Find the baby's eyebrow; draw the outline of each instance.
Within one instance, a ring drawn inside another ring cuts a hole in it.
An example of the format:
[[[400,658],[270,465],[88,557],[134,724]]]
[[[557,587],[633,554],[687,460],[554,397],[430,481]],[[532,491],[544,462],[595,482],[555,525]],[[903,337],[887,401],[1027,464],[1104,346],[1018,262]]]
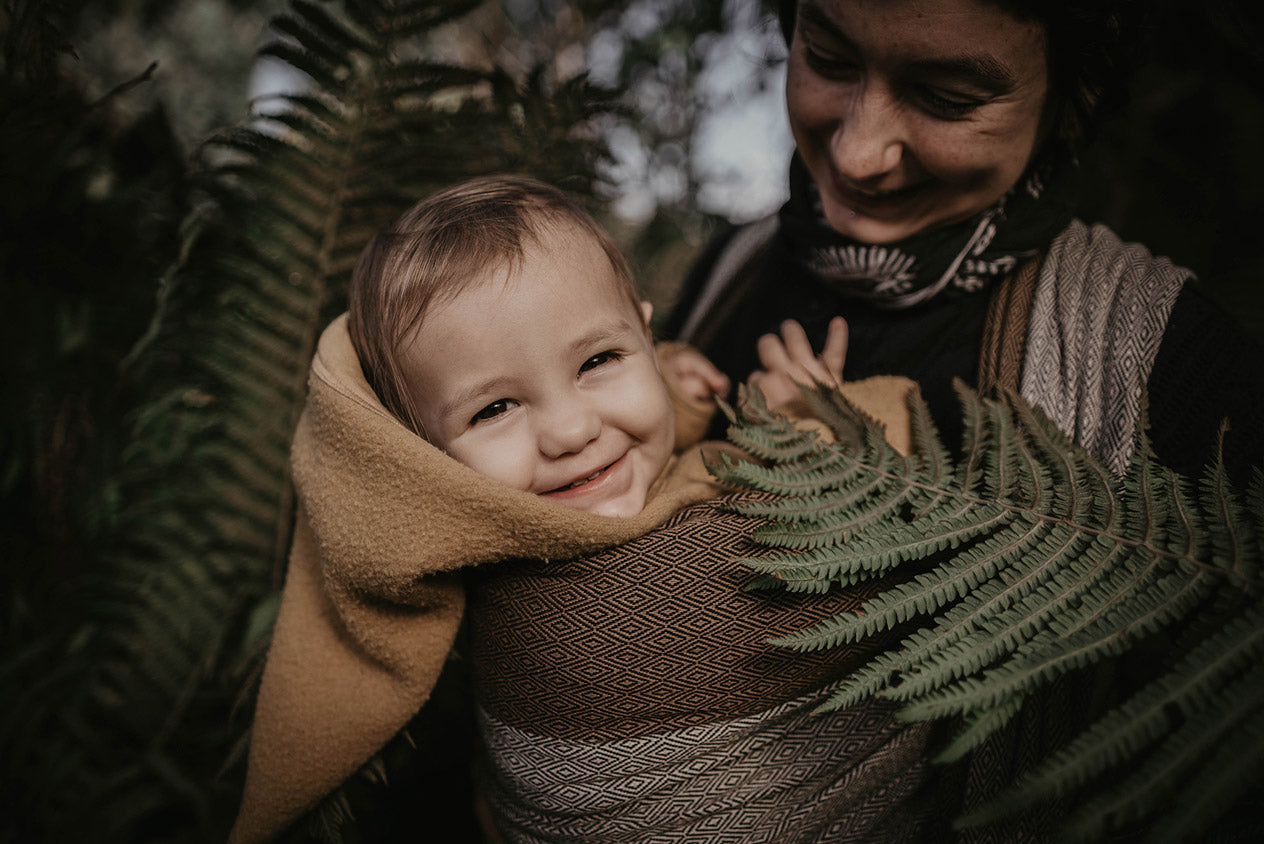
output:
[[[629,333],[636,333],[640,329],[624,319],[617,319],[597,324],[575,339],[570,345],[572,352],[578,353],[607,342],[612,342],[626,338]]]
[[[462,388],[441,402],[439,408],[440,419],[446,420],[454,417],[457,413],[461,413],[472,404],[483,397],[495,395],[494,400],[501,397],[500,393],[508,391],[511,385],[509,379],[503,376],[495,376]]]

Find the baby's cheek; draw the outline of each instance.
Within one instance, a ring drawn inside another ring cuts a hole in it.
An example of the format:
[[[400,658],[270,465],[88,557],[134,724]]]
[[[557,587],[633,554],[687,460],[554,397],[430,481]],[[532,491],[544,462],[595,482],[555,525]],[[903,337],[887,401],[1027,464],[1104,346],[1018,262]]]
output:
[[[447,451],[450,456],[480,474],[519,490],[530,490],[533,479],[533,463],[519,436],[489,434],[463,437],[449,444]]]

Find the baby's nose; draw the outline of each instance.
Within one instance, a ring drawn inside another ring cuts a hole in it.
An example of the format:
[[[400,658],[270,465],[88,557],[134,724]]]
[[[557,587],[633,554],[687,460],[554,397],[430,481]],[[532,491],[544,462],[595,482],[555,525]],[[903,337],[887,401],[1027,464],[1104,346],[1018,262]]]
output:
[[[599,435],[601,428],[600,415],[581,401],[577,402],[558,402],[541,420],[539,435],[540,449],[548,457],[555,458],[580,452]]]

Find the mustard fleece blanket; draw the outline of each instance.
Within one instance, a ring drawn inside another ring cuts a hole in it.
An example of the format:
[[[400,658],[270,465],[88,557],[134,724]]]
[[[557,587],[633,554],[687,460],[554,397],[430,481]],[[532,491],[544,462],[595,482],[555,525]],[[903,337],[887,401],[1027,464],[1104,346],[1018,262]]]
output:
[[[478,475],[413,434],[384,409],[363,377],[343,315],[324,331],[311,367],[308,399],[295,434],[291,458],[298,508],[287,578],[256,705],[243,800],[230,842],[271,840],[351,775],[407,723],[428,699],[455,637],[466,604],[461,569],[510,559],[569,560],[646,534],[686,506],[717,494],[717,487],[704,468],[704,446],[694,445],[676,456],[652,489],[645,509],[635,517],[618,519],[572,510]],[[886,426],[888,438],[898,447],[908,448],[907,380],[884,379],[844,387],[844,394]]]

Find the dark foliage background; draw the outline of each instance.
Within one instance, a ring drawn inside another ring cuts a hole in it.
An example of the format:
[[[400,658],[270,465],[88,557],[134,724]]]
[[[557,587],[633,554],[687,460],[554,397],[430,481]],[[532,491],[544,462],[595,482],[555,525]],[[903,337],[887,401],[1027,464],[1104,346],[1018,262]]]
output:
[[[1154,5],[1152,29],[1136,69],[1128,105],[1107,121],[1085,157],[1083,216],[1110,223],[1125,239],[1137,241],[1193,270],[1242,323],[1264,340],[1264,257],[1256,243],[1264,220],[1264,84],[1264,31],[1257,8],[1242,0],[1162,0]]]
[[[417,53],[461,39],[467,49],[444,52],[444,61],[500,80],[447,118],[416,112],[436,146],[424,172],[408,161],[366,158],[358,164],[380,177],[337,215],[337,248],[319,261],[293,205],[280,222],[258,200],[298,189],[281,174],[307,167],[258,139],[220,131],[245,121],[244,86],[268,14],[287,9],[335,10],[343,4],[233,0],[1,0],[0,13],[0,305],[5,371],[0,431],[0,841],[186,841],[222,839],[236,802],[251,680],[274,607],[273,587],[289,533],[284,451],[301,394],[310,344],[274,327],[301,310],[307,331],[340,310],[340,288],[361,236],[425,190],[480,170],[514,167],[557,179],[587,195],[618,231],[655,298],[666,303],[686,261],[720,222],[684,202],[662,204],[648,223],[624,226],[599,201],[614,189],[598,175],[605,150],[590,126],[622,118],[636,128],[653,157],[685,162],[699,108],[689,92],[701,65],[691,44],[725,24],[725,5],[717,0],[667,4],[666,22],[625,53],[615,93],[564,86],[548,64],[633,3],[437,4],[458,19]],[[1259,235],[1264,218],[1264,68],[1258,28],[1245,2],[1167,0],[1128,109],[1107,123],[1088,158],[1084,212],[1192,268],[1257,336],[1264,336]],[[667,106],[629,98],[616,107],[609,94],[640,90],[647,79],[674,92]],[[380,769],[411,783],[406,752],[394,747]],[[405,828],[416,816],[391,808],[366,827]],[[275,282],[301,274],[293,298]],[[371,776],[358,788],[381,800]]]

